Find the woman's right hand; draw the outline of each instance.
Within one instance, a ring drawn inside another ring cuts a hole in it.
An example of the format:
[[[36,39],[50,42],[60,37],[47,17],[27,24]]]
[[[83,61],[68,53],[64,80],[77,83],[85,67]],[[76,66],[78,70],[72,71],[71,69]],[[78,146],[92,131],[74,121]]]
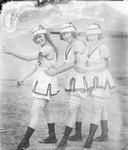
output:
[[[50,69],[48,69],[44,71],[48,76],[55,76],[56,74],[56,70],[52,68]]]
[[[75,65],[77,66],[74,68],[76,72],[81,73],[85,73],[86,71],[85,67]]]

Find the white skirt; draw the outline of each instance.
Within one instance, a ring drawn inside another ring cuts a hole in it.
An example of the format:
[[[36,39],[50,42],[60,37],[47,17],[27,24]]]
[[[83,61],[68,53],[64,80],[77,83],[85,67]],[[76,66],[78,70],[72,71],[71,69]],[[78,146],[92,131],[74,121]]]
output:
[[[91,92],[95,94],[94,95],[106,97],[109,95],[109,91],[113,89],[114,87],[115,89],[115,84],[113,79],[109,71],[107,70],[109,69],[106,69],[102,71],[97,72],[99,71],[92,72],[88,72],[87,75],[87,83],[88,89],[90,89],[93,91]]]
[[[38,98],[42,98],[47,99],[49,100],[51,96],[52,96],[56,95],[59,91],[59,87],[57,77],[53,76],[47,76],[49,75],[45,74],[44,70],[46,69],[43,68],[41,68],[36,71],[34,80],[32,88],[32,97]]]
[[[75,92],[79,91],[83,92],[87,92],[87,80],[85,75],[81,73],[78,73],[72,69],[73,70],[70,70],[66,76],[65,85],[65,91],[68,92]]]

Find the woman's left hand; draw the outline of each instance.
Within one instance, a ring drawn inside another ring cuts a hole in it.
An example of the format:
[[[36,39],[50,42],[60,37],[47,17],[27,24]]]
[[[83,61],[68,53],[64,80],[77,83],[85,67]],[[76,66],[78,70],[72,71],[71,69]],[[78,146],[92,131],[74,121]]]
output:
[[[52,68],[49,69],[44,71],[48,76],[55,76],[56,74],[56,70]]]
[[[22,85],[24,81],[19,79],[16,84],[17,88],[18,88]]]
[[[75,69],[76,72],[81,73],[85,73],[86,71],[85,72],[85,67],[80,66],[76,66]]]

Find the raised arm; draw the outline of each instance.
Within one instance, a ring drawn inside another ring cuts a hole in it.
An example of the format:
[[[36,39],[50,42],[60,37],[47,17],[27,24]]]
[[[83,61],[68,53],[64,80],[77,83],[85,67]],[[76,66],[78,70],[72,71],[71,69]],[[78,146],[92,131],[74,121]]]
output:
[[[7,47],[3,47],[2,50],[3,53],[9,54],[23,60],[30,61],[34,60],[38,58],[38,52],[28,53],[24,53],[19,51],[13,50]]]
[[[3,53],[9,54],[23,60],[30,61],[38,59],[38,57],[39,51],[38,51],[31,53],[25,53],[14,50],[11,49],[7,47],[3,47],[2,50]],[[49,46],[45,46],[41,48],[40,51],[42,52],[43,56],[47,56],[51,54],[51,47]]]

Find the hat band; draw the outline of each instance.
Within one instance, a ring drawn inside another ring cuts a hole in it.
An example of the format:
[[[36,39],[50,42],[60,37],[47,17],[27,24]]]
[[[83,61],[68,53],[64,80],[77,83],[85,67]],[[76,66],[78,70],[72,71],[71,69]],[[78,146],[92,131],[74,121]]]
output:
[[[102,33],[100,29],[87,29],[86,31],[86,35],[93,34],[97,34]]]
[[[61,32],[60,30],[61,33],[66,32],[76,31],[74,27],[64,27],[66,28],[61,28]]]
[[[39,35],[37,34],[42,34],[47,33],[45,29],[41,29],[40,31],[39,29],[33,32],[34,36]]]

